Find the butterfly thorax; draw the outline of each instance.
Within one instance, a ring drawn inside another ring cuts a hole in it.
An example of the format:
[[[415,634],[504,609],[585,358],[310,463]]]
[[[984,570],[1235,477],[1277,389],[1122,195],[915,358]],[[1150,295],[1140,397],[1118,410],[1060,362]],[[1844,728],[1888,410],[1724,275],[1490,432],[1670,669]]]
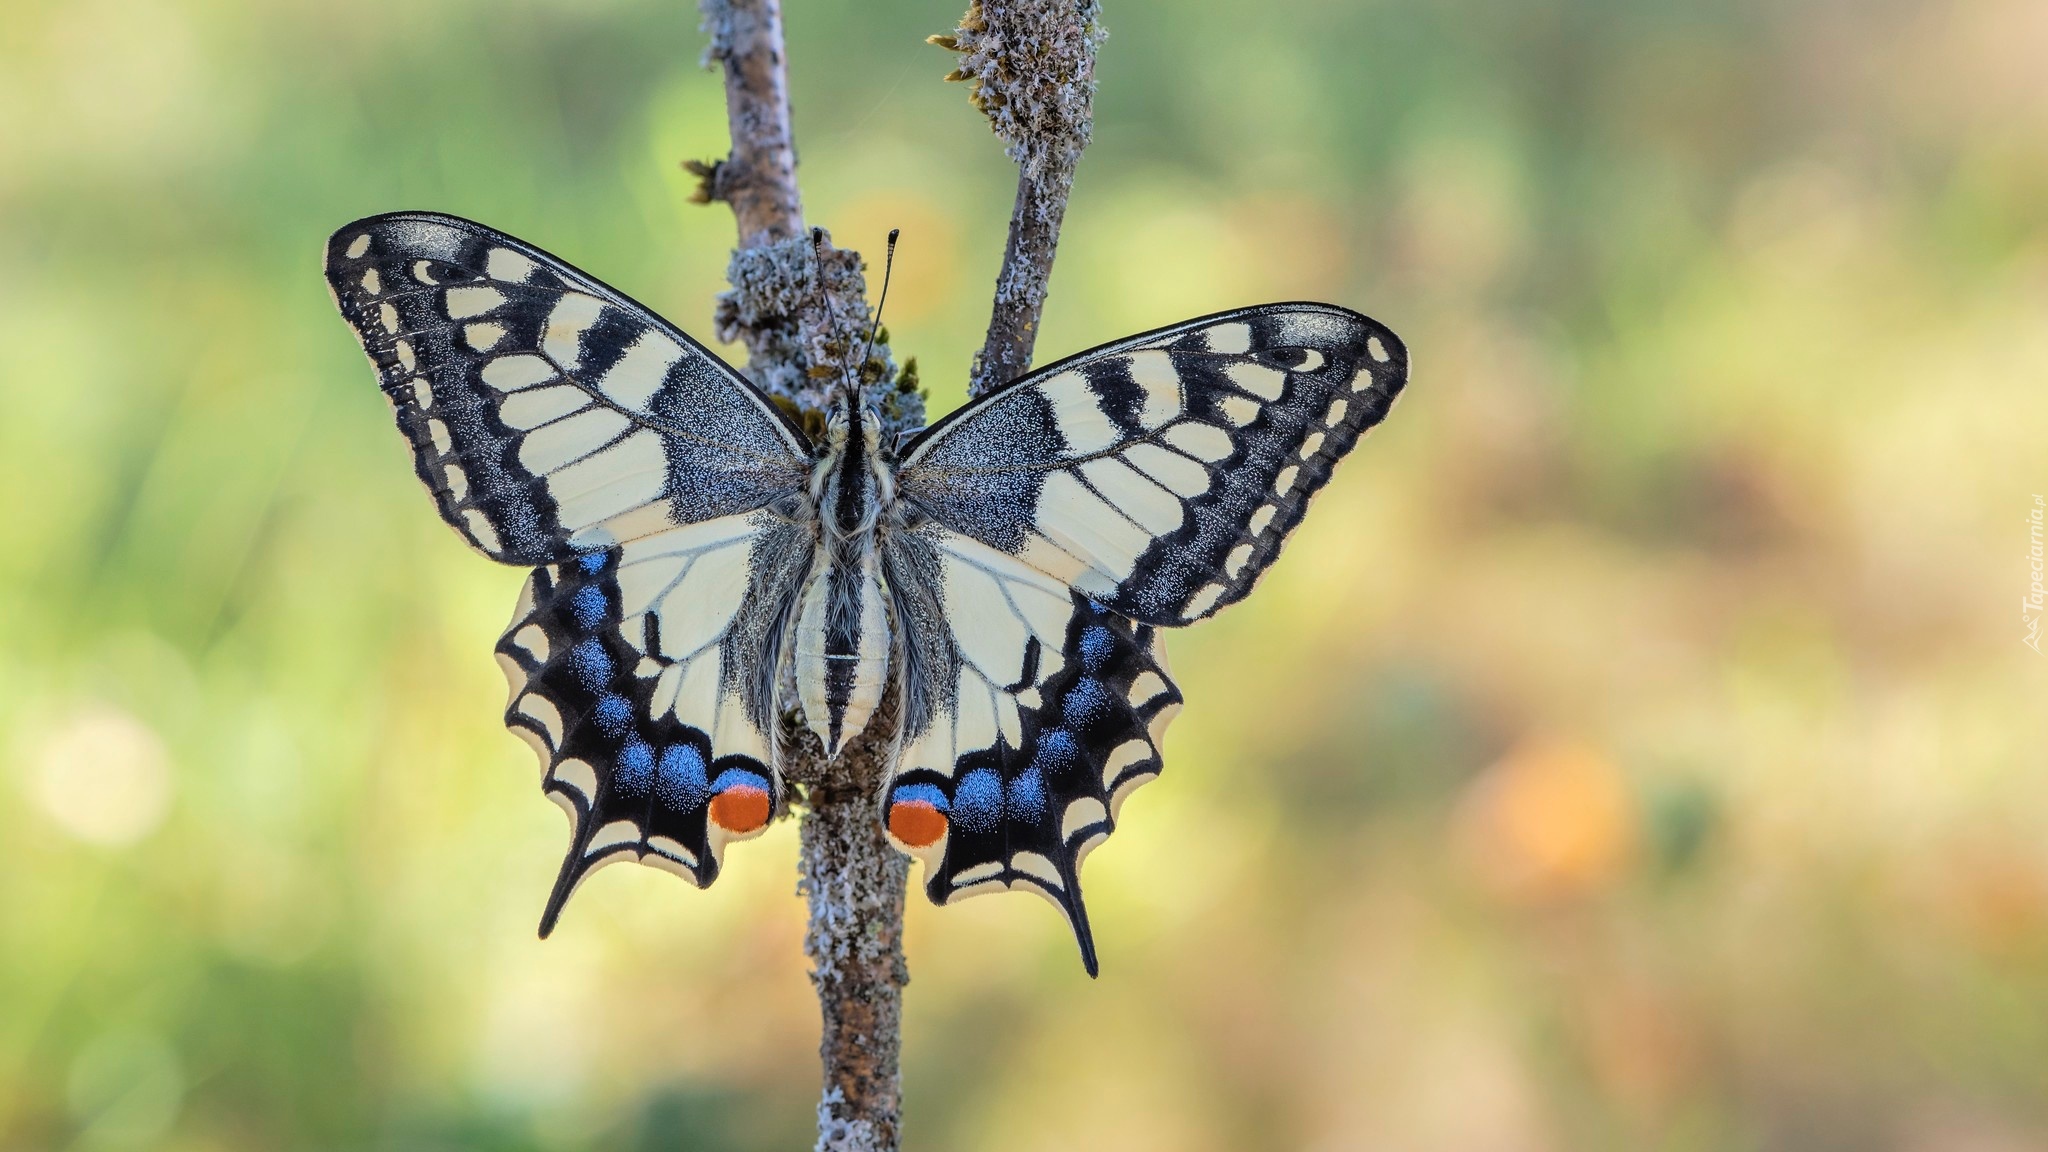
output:
[[[876,530],[894,496],[891,470],[879,451],[878,427],[856,397],[847,398],[829,420],[826,444],[815,461],[808,488],[818,525],[818,551],[801,596],[792,645],[798,695],[808,725],[831,755],[865,727],[886,688],[891,647],[886,588],[882,580]]]

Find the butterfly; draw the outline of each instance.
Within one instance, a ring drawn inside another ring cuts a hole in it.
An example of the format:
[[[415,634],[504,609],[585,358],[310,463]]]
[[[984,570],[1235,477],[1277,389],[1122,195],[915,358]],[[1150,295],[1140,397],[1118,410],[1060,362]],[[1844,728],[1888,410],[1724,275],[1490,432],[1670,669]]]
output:
[[[489,559],[534,569],[496,652],[511,687],[506,723],[539,753],[545,793],[570,814],[572,841],[541,920],[547,936],[577,884],[606,862],[635,859],[706,886],[717,877],[726,845],[761,833],[786,803],[778,764],[784,717],[798,718],[834,757],[897,692],[897,735],[877,814],[894,845],[919,859],[934,903],[1016,888],[1047,896],[1069,918],[1090,975],[1099,968],[1079,886],[1082,860],[1114,830],[1122,801],[1161,771],[1161,736],[1183,703],[1168,671],[1161,630],[1191,624],[1246,596],[1341,458],[1387,414],[1407,379],[1407,351],[1392,333],[1364,315],[1323,303],[1268,304],[1195,319],[1083,352],[1000,386],[898,444],[885,437],[854,381],[813,436],[739,373],[654,312],[536,247],[470,221],[432,213],[394,213],[351,222],[329,240],[324,271],[340,311],[368,353],[440,516]]]

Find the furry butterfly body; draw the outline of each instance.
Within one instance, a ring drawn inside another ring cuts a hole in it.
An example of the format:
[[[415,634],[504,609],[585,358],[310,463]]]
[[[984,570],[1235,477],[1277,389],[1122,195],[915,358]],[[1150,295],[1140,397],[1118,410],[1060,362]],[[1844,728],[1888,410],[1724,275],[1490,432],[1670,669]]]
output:
[[[1407,379],[1403,345],[1375,321],[1330,304],[1273,304],[1210,316],[1104,346],[1031,373],[969,403],[899,447],[886,443],[856,387],[843,394],[816,443],[736,371],[641,305],[525,243],[457,217],[405,212],[350,223],[329,240],[326,272],[339,307],[367,350],[441,516],[489,558],[535,569],[497,652],[512,687],[506,722],[540,754],[546,792],[570,813],[572,843],[542,920],[548,932],[575,886],[601,863],[636,858],[705,886],[717,877],[726,844],[762,832],[784,802],[777,739],[784,716],[798,716],[832,755],[863,730],[892,686],[900,698],[894,762],[877,811],[895,844],[921,859],[933,901],[1019,887],[1047,896],[1069,916],[1091,974],[1097,962],[1080,892],[1080,861],[1114,829],[1122,800],[1161,770],[1160,738],[1182,701],[1168,674],[1159,630],[1192,623],[1247,595],[1340,458],[1385,415]]]

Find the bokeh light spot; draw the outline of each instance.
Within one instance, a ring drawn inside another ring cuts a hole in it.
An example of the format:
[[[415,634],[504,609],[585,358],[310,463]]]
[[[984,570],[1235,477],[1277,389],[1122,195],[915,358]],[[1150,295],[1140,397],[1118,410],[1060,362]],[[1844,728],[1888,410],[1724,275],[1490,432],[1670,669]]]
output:
[[[130,845],[156,830],[168,811],[172,788],[170,760],[159,735],[142,720],[111,704],[94,703],[81,707],[47,733],[32,750],[29,767],[32,792],[41,809],[65,832],[83,842],[112,847]]]

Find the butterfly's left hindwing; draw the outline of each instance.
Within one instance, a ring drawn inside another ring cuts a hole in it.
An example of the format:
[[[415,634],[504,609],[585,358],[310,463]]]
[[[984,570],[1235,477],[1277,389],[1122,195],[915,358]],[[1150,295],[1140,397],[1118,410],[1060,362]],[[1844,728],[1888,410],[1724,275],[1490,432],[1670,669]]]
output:
[[[1113,830],[1123,799],[1160,772],[1159,739],[1181,704],[1155,630],[1139,626],[997,550],[928,521],[896,536],[887,554],[907,665],[901,753],[881,805],[892,842],[924,861],[927,894],[938,903],[992,891],[1023,889],[1048,897],[1069,917],[1091,976],[1098,966],[1079,883],[1082,860]]]
[[[544,767],[544,790],[572,817],[571,845],[541,924],[546,935],[581,878],[605,863],[631,858],[678,873],[701,887],[717,877],[725,843],[760,833],[779,806],[780,788],[772,737],[776,708],[773,676],[780,659],[781,622],[812,553],[807,531],[769,510],[697,524],[580,555],[575,561],[535,571],[497,651],[512,690],[506,724],[533,745]]]

